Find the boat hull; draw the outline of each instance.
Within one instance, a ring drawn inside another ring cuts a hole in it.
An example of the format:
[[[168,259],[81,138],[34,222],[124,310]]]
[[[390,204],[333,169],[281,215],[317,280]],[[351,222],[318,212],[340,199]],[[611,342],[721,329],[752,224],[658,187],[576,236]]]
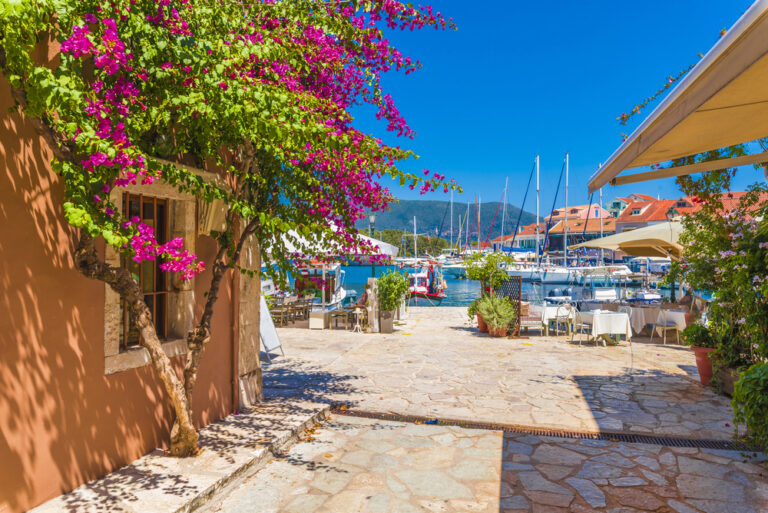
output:
[[[421,292],[410,292],[409,300],[417,299],[422,299],[427,300],[433,303],[437,303],[438,304],[442,302],[442,300],[446,298],[445,294],[441,295],[425,293]]]

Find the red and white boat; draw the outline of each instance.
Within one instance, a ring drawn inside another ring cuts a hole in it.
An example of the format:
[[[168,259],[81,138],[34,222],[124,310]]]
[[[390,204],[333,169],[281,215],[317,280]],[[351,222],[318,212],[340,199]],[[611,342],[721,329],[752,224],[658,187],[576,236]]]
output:
[[[427,300],[429,304],[439,303],[448,296],[445,292],[447,285],[442,275],[440,264],[435,261],[431,261],[419,267],[415,272],[409,274],[409,299],[414,299],[417,305],[420,298]]]

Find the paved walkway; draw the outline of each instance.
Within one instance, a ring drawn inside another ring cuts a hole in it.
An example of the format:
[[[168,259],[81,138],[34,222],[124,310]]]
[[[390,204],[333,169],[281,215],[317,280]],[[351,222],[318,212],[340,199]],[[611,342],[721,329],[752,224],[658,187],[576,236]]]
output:
[[[165,513],[187,512],[206,502],[212,495],[264,461],[274,451],[280,451],[292,443],[309,427],[313,427],[329,412],[326,405],[296,401],[263,402],[256,407],[238,415],[231,415],[200,430],[199,446],[202,452],[197,456],[189,458],[176,458],[159,449],[105,476],[82,485],[33,509],[30,513]]]
[[[730,400],[699,385],[693,353],[686,347],[638,342],[609,347],[573,344],[565,337],[538,337],[514,340],[489,338],[468,325],[465,308],[410,308],[410,318],[391,335],[350,333],[343,330],[313,331],[301,328],[278,329],[287,356],[264,366],[265,394],[274,397],[303,397],[314,401],[343,402],[362,410],[532,426],[587,431],[624,431],[695,438],[729,439],[734,433]]]
[[[408,424],[335,416],[304,441],[297,444],[283,457],[274,459],[207,508],[208,512],[245,513],[377,513],[462,512],[485,513],[610,511],[616,513],[644,511],[691,513],[756,513],[768,511],[768,483],[764,466],[743,462],[740,454],[726,451],[672,448],[653,445],[568,440],[441,426]]]

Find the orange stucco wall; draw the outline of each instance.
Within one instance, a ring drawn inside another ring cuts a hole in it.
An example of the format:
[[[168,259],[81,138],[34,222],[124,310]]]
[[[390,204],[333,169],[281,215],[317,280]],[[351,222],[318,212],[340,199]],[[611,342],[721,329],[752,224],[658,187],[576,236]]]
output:
[[[0,513],[23,511],[123,465],[164,444],[173,418],[165,393],[151,367],[104,375],[104,284],[83,277],[71,266],[72,231],[62,216],[63,187],[48,165],[50,154],[27,120],[18,114],[7,114],[10,103],[8,84],[0,76]],[[232,410],[231,369],[233,282],[226,279],[213,318],[213,339],[204,356],[194,402],[195,418],[200,425],[220,419]],[[205,262],[213,256],[214,241],[202,236],[197,240],[197,252]],[[204,275],[196,279],[196,296],[199,302],[208,277]],[[182,357],[175,361],[181,367]]]

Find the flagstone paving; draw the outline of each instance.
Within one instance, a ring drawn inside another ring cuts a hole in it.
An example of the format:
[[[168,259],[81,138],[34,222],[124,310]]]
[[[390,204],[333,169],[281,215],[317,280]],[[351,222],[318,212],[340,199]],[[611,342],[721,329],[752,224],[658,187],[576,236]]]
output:
[[[365,512],[375,513],[462,512],[487,513],[608,511],[615,513],[646,511],[689,513],[757,513],[768,510],[768,480],[766,468],[736,452],[585,440],[581,441],[442,426],[408,424],[338,416],[333,416],[308,438],[292,447],[286,455],[272,460],[207,507],[207,511],[234,513],[332,513]]]
[[[265,395],[269,397],[301,397],[317,401],[341,402],[361,410],[585,431],[621,431],[700,438],[729,439],[734,431],[729,399],[699,385],[693,355],[689,348],[637,340],[617,346],[572,343],[565,336],[533,336],[527,339],[492,339],[469,325],[464,308],[410,308],[408,320],[391,335],[354,333],[341,330],[316,331],[293,327],[278,329],[287,356],[264,366]]]

